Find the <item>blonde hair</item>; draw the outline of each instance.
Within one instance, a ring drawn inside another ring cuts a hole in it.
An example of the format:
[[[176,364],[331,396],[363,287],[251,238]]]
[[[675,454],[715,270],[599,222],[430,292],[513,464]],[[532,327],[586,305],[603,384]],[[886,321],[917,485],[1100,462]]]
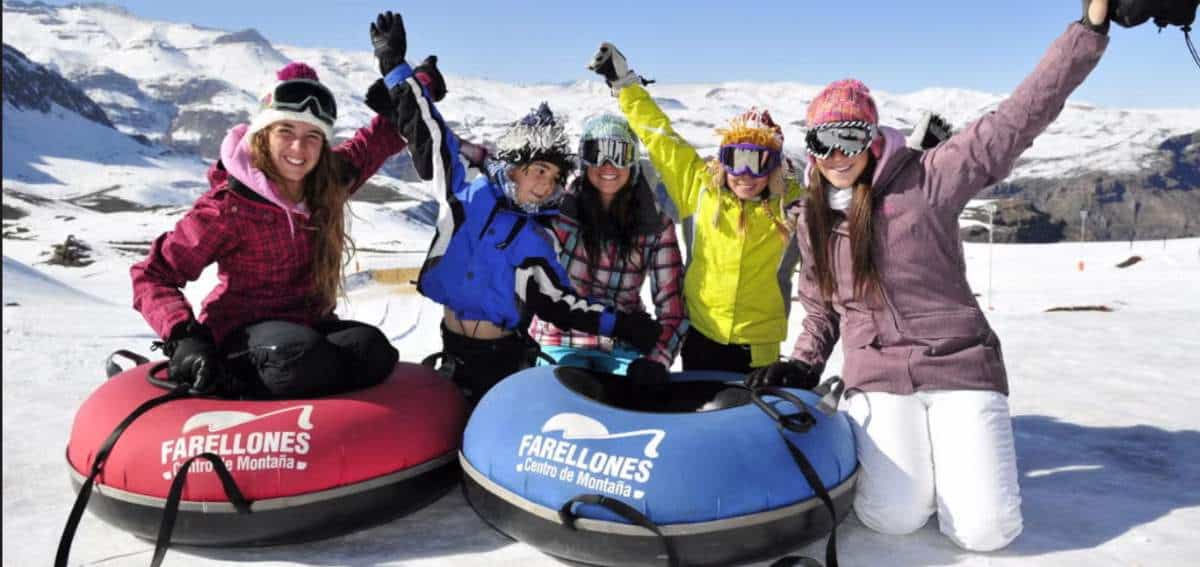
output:
[[[727,173],[718,159],[710,159],[707,164],[707,170],[710,175],[710,186],[718,188],[717,203],[711,221],[716,228],[721,213],[728,201],[738,208],[738,221],[737,228],[739,236],[745,236],[746,224],[746,211],[748,207],[760,206],[785,240],[791,236],[794,228],[787,222],[784,210],[786,204],[784,200],[788,187],[786,177],[789,173],[786,165],[782,163],[769,174],[767,186],[763,190],[764,194],[762,199],[755,201],[746,201],[734,195],[727,185]],[[734,198],[727,200],[726,192]],[[777,200],[776,204],[771,202]]]
[[[716,133],[721,137],[721,145],[726,145],[738,143],[754,144],[777,151],[782,151],[782,141],[780,133],[776,130],[752,123],[742,116],[738,116],[731,120],[729,127],[716,129]]]

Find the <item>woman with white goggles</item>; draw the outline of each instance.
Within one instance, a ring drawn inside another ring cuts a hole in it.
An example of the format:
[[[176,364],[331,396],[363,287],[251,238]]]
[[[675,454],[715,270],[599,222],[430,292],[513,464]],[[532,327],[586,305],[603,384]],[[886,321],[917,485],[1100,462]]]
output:
[[[639,142],[625,118],[607,112],[585,120],[578,150],[582,171],[566,191],[553,226],[559,245],[559,261],[565,268],[574,288],[590,300],[614,306],[622,312],[646,312],[640,296],[643,285],[648,279],[657,319],[663,328],[654,347],[644,355],[596,334],[562,328],[535,317],[530,333],[542,346],[542,351],[561,364],[625,375],[647,394],[668,381],[668,371],[680,349],[688,325],[682,292],[683,266],[673,220],[658,209],[656,197],[657,176],[648,163],[638,163]]]

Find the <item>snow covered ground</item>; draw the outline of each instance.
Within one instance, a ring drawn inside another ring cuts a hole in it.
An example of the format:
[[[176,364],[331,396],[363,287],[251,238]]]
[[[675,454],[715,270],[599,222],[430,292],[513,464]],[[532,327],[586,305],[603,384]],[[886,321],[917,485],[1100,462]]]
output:
[[[987,555],[963,552],[938,533],[935,521],[911,536],[883,536],[865,529],[851,515],[840,532],[839,550],[844,565],[1186,565],[1200,556],[1200,434],[1200,394],[1194,387],[1200,365],[1200,239],[1143,242],[994,246],[990,301],[987,244],[966,244],[970,280],[1002,341],[1012,384],[1012,404],[1024,500],[1025,532],[1009,549]],[[74,411],[103,378],[102,361],[113,349],[130,348],[146,353],[153,334],[129,304],[128,268],[138,255],[101,249],[90,267],[70,268],[40,264],[48,242],[62,241],[51,215],[75,214],[70,230],[114,240],[133,230],[141,240],[172,222],[158,211],[100,214],[59,203],[33,208],[28,225],[43,228],[29,240],[4,239],[3,278],[3,565],[49,565],[72,500],[63,453]],[[258,565],[553,565],[559,562],[487,528],[455,491],[423,510],[391,523],[334,539],[295,546],[240,550],[176,548],[167,556],[168,565],[251,563]],[[416,359],[437,348],[440,308],[417,296],[373,283],[353,291],[342,315],[381,324],[406,359]],[[88,515],[81,526],[72,555],[72,565],[145,565],[153,547]],[[401,248],[423,249],[429,235],[394,210],[356,203],[358,244],[403,241]],[[420,254],[363,254],[359,267],[413,266]],[[1047,308],[1105,304],[1112,312],[1046,312]],[[187,292],[196,303],[215,279],[208,273]],[[1114,267],[1136,253],[1144,260],[1125,269]],[[802,314],[798,304],[791,321],[794,337]],[[802,551],[820,557],[821,542]],[[831,373],[841,365],[839,354],[830,364]]]

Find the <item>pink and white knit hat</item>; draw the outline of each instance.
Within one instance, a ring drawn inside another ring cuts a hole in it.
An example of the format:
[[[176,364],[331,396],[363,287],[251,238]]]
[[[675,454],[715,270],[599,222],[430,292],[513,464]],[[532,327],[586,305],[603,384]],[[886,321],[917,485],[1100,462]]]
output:
[[[327,147],[332,143],[337,111],[336,104],[332,92],[320,82],[316,71],[306,64],[299,62],[292,62],[280,69],[276,75],[279,82],[261,98],[258,113],[253,117],[246,134],[247,140],[256,132],[279,120],[290,120],[308,124],[320,129],[324,135]]]
[[[809,128],[832,122],[862,121],[878,126],[878,112],[874,101],[867,86],[856,79],[843,79],[829,84],[809,104],[806,114],[806,123]]]

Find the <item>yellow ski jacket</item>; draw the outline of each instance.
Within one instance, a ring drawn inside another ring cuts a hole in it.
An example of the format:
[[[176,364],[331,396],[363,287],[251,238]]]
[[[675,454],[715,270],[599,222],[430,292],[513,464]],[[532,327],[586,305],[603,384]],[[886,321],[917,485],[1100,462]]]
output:
[[[682,220],[693,216],[684,291],[691,324],[707,337],[724,344],[741,344],[750,346],[752,367],[761,367],[778,360],[781,341],[786,339],[793,273],[798,256],[794,238],[780,232],[778,221],[784,221],[783,208],[801,197],[802,188],[794,178],[788,176],[785,195],[768,194],[761,201],[743,201],[723,186],[715,187],[708,166],[691,145],[674,131],[668,118],[641,85],[630,85],[619,92],[620,108],[647,149],[651,160]]]

